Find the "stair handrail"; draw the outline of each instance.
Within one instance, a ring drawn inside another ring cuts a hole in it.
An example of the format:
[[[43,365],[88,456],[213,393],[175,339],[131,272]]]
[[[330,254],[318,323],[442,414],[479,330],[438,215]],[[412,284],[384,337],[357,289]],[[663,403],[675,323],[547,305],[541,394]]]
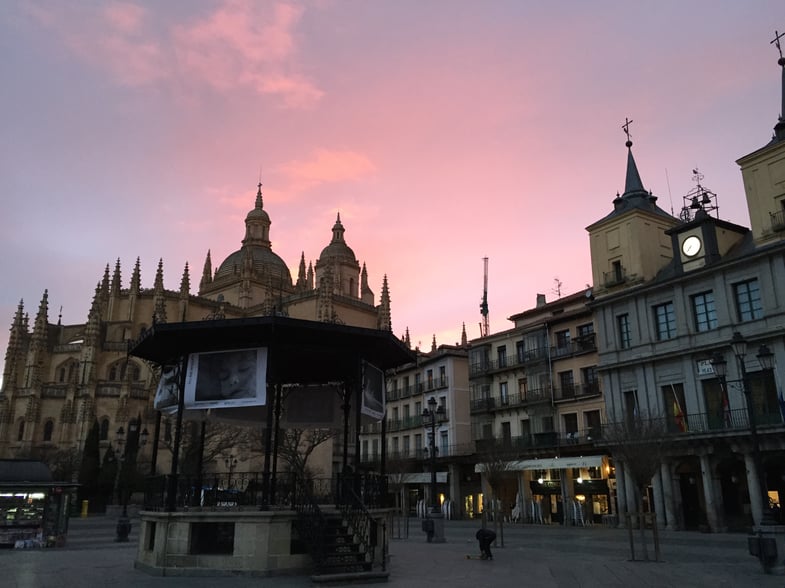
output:
[[[300,538],[306,545],[317,567],[321,567],[325,561],[325,540],[327,521],[325,516],[307,485],[307,481],[298,477],[295,481],[295,489],[292,500],[292,506],[297,514],[296,525]]]
[[[372,569],[376,562],[376,549],[378,538],[377,522],[368,510],[360,497],[350,483],[345,483],[340,494],[341,499],[338,505],[338,509],[346,520],[356,538],[366,545],[366,553],[370,555],[370,563]],[[387,540],[385,523],[382,521],[381,571],[386,571]]]

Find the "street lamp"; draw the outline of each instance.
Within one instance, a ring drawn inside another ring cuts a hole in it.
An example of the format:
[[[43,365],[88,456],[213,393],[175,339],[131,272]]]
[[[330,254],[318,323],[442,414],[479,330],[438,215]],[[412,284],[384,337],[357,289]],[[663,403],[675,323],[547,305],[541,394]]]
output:
[[[444,523],[440,509],[436,481],[436,430],[437,418],[441,419],[445,413],[444,406],[437,406],[437,401],[435,397],[431,397],[427,402],[428,406],[423,411],[422,416],[424,421],[430,428],[430,441],[429,445],[431,478],[430,491],[431,502],[430,511],[423,523],[423,529],[427,534],[428,542],[444,542]]]
[[[115,452],[117,468],[115,483],[115,493],[123,508],[116,527],[116,542],[127,542],[131,527],[130,520],[127,513],[128,491],[120,488],[120,476],[127,458],[135,455],[139,447],[145,447],[149,436],[146,428],[137,434],[141,422],[132,420],[129,424],[128,443],[126,441],[126,433],[122,426],[117,430],[115,438]],[[135,444],[128,452],[131,442]],[[128,480],[124,481],[128,485]]]
[[[757,472],[762,511],[760,525],[771,525],[776,524],[769,509],[769,499],[758,436],[753,403],[746,369],[745,358],[747,351],[747,342],[739,332],[734,332],[730,344],[736,360],[741,377],[741,387],[745,398],[752,444],[753,463]],[[723,386],[727,383],[726,377],[727,373],[727,362],[720,352],[715,352],[710,361],[713,369]],[[767,371],[773,369],[774,356],[766,344],[759,346],[757,357],[763,370]]]
[[[238,465],[238,461],[237,457],[233,455],[225,456],[225,465],[228,472],[228,477],[227,486],[231,485],[231,479],[233,471],[236,467]]]

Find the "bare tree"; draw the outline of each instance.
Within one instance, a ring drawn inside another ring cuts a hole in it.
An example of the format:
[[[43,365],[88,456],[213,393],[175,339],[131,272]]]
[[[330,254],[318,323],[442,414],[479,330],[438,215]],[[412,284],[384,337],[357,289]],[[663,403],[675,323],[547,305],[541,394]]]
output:
[[[299,477],[306,478],[313,474],[308,468],[307,462],[317,447],[334,437],[337,433],[336,429],[322,428],[307,429],[291,428],[280,430],[280,436],[278,448],[278,457],[288,466],[289,470]]]
[[[239,447],[246,447],[250,444],[252,437],[250,429],[246,427],[235,426],[220,422],[207,422],[203,423],[198,421],[184,421],[183,425],[180,450],[180,471],[185,475],[199,475],[199,463],[204,471],[204,464],[219,460],[228,453],[237,452]],[[165,446],[173,453],[173,434],[172,437],[164,439]],[[202,429],[204,425],[204,440],[202,443]],[[245,450],[238,453],[245,454]]]
[[[491,490],[491,506],[494,525],[494,530],[498,530],[500,542],[500,546],[504,548],[503,516],[500,516],[499,507],[501,490],[505,481],[509,480],[511,476],[510,463],[503,454],[495,450],[491,450],[485,454],[484,458],[480,465],[483,474]]]
[[[628,513],[632,515],[627,524],[632,530],[632,519],[637,518],[644,562],[649,560],[647,546],[645,516],[643,510],[643,498],[649,485],[663,462],[669,442],[665,419],[660,417],[646,418],[636,415],[622,422],[606,425],[602,431],[607,444],[611,449],[615,459],[623,463],[625,472],[634,484],[637,512]],[[660,547],[656,524],[656,516],[652,516],[652,530],[655,552],[655,560],[659,560]],[[630,531],[632,559],[635,560],[635,552]]]

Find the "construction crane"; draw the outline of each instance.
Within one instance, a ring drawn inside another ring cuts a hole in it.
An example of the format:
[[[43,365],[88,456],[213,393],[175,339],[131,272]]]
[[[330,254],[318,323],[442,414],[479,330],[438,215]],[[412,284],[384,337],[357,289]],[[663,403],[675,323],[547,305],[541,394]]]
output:
[[[483,257],[484,267],[484,271],[483,294],[480,306],[481,314],[483,318],[480,324],[481,337],[485,337],[489,335],[489,319],[488,296],[488,257]]]

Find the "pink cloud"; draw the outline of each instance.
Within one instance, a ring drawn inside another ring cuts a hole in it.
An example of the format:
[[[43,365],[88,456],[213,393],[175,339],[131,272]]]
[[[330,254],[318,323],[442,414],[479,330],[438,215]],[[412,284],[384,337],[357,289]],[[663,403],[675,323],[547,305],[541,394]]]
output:
[[[173,37],[178,65],[188,77],[195,77],[223,91],[245,84],[259,93],[276,95],[282,98],[286,106],[303,108],[314,105],[324,93],[302,76],[287,72],[295,52],[294,30],[304,12],[302,8],[283,3],[276,4],[271,12],[266,10],[266,6],[243,0],[230,0],[206,18],[189,26],[175,27]]]
[[[146,17],[147,11],[142,7],[130,3],[118,2],[105,7],[103,11],[105,20],[111,25],[114,30],[127,33],[132,33],[138,30]]]
[[[355,180],[368,175],[376,171],[376,167],[370,159],[361,153],[348,150],[339,150],[317,149],[310,160],[292,161],[281,166],[282,171],[288,176],[297,189],[302,190],[325,183],[340,182]]]
[[[227,0],[208,15],[183,24],[174,25],[160,33],[154,29],[145,8],[130,2],[111,3],[98,13],[58,6],[32,5],[27,11],[40,25],[58,32],[68,48],[84,62],[107,72],[120,84],[130,86],[150,85],[176,79],[192,84],[206,85],[225,93],[244,87],[258,94],[276,97],[285,108],[311,108],[322,98],[323,92],[313,82],[297,72],[295,31],[304,12],[304,8],[283,2],[273,4],[253,2],[249,0]]]

